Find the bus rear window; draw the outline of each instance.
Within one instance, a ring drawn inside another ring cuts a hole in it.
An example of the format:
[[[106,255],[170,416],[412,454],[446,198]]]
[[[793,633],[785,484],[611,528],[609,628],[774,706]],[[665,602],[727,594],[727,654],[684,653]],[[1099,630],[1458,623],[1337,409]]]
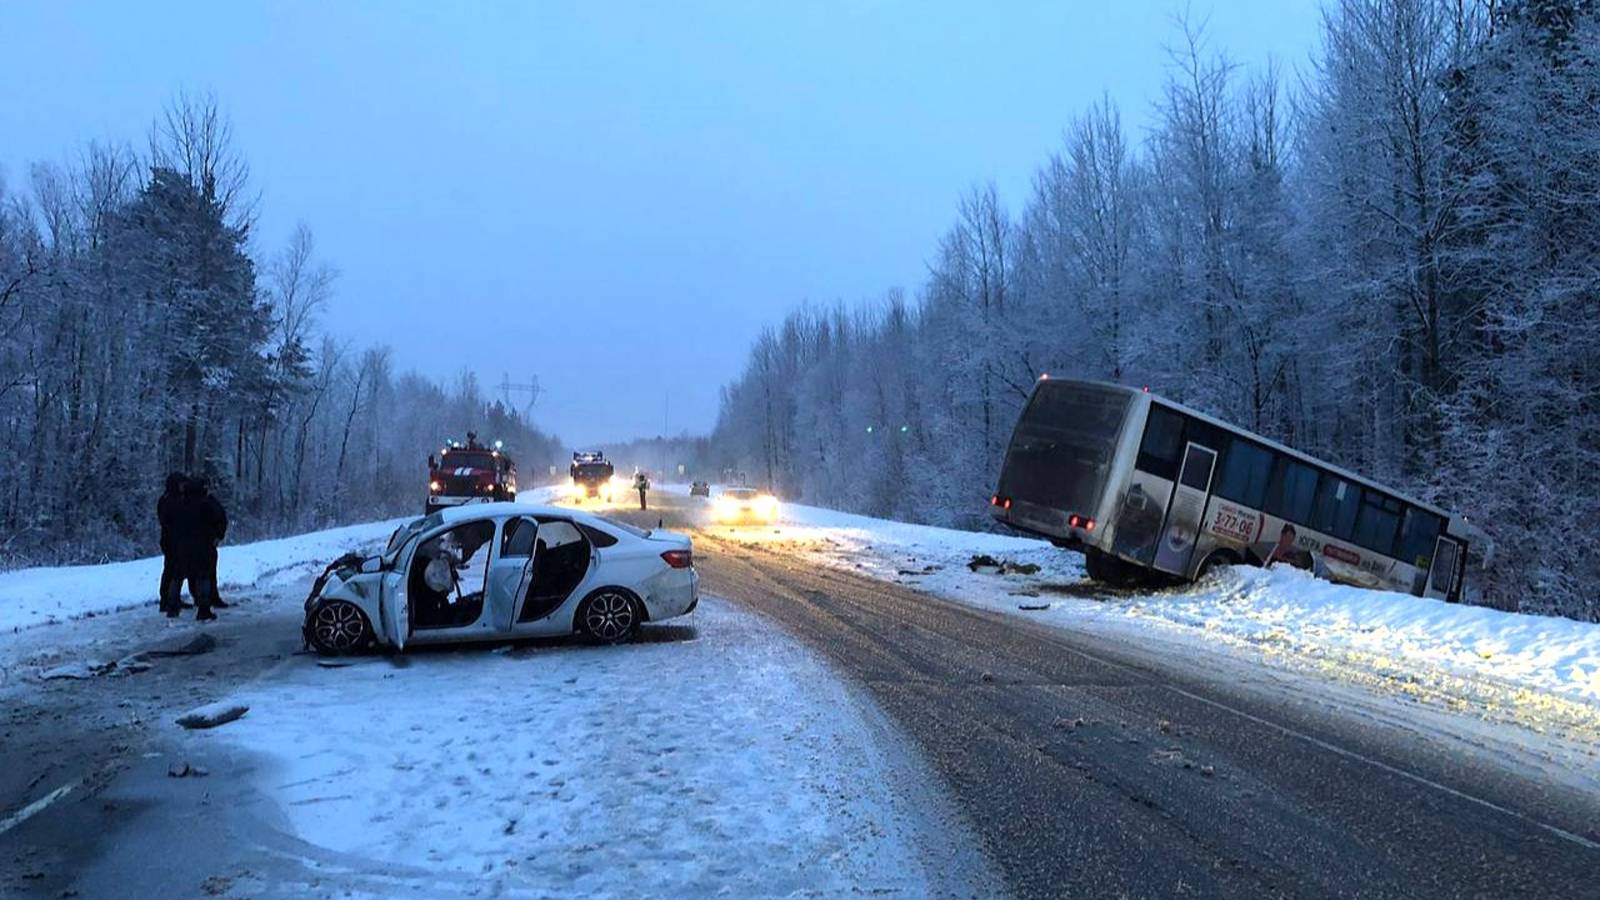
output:
[[[1128,392],[1099,385],[1065,381],[1040,383],[1014,432],[999,485],[1001,495],[1066,512],[1090,514],[1097,508],[1108,478],[1117,443],[1130,402]]]

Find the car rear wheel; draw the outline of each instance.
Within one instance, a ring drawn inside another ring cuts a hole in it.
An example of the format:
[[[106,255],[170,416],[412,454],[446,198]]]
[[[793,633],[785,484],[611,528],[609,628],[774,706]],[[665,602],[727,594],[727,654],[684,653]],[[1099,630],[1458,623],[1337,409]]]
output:
[[[308,641],[318,653],[325,655],[340,655],[364,650],[372,639],[373,634],[370,623],[362,610],[353,603],[342,600],[332,600],[319,605],[311,614],[307,630]]]
[[[635,635],[643,618],[639,604],[631,593],[619,588],[602,588],[589,595],[578,608],[576,619],[577,630],[587,638],[598,643],[613,644],[625,642]]]

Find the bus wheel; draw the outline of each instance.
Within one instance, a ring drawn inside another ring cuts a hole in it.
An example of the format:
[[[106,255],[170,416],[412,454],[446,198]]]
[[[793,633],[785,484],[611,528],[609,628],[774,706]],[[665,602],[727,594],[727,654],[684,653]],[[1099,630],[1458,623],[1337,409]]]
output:
[[[1134,580],[1135,574],[1133,567],[1119,559],[1089,547],[1085,552],[1085,568],[1089,578],[1095,581],[1116,586],[1125,586]]]
[[[1242,562],[1237,555],[1229,550],[1217,550],[1208,555],[1202,563],[1197,572],[1195,581],[1203,581],[1222,567],[1238,565]]]

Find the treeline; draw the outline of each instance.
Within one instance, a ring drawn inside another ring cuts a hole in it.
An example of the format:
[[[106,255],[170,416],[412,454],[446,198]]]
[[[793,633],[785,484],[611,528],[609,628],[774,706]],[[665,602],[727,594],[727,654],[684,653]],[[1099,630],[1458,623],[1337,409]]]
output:
[[[911,520],[980,528],[1009,432],[1035,378],[1043,372],[1141,385],[1471,515],[1499,542],[1489,587],[1498,602],[1594,620],[1600,612],[1600,300],[1600,13],[1592,0],[1341,0],[1326,5],[1320,47],[1311,66],[1292,82],[1273,64],[1246,70],[1207,48],[1201,34],[1186,29],[1173,56],[1156,126],[1145,140],[1131,141],[1109,100],[1069,123],[1061,148],[1041,165],[1021,211],[1008,210],[990,186],[965,195],[915,300],[894,291],[867,309],[800,310],[757,340],[743,376],[726,388],[714,446],[791,497]]]
[[[386,348],[357,349],[317,330],[317,313],[333,298],[337,272],[318,257],[310,231],[303,226],[276,252],[257,257],[251,250],[254,203],[244,159],[232,145],[228,123],[213,100],[180,97],[156,120],[143,156],[126,146],[91,144],[69,165],[33,165],[24,192],[10,192],[0,183],[0,454],[6,476],[0,499],[0,564],[79,561],[154,552],[153,503],[167,471],[207,475],[231,511],[238,539],[420,509],[426,486],[426,455],[470,427],[504,440],[523,462],[540,470],[560,453],[556,441],[487,399],[470,374],[449,387],[394,370]]]

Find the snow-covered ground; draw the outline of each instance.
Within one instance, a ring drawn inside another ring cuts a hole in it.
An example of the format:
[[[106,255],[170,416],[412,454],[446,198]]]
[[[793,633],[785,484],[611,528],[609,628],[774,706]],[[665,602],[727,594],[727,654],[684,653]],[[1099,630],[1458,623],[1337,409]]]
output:
[[[1392,689],[1453,708],[1520,720],[1537,728],[1551,723],[1578,724],[1592,731],[1600,722],[1600,625],[1449,604],[1395,593],[1370,591],[1318,581],[1300,570],[1235,567],[1197,585],[1161,591],[1118,591],[1087,581],[1081,556],[1029,538],[912,525],[787,503],[778,527],[715,528],[715,534],[911,586],[947,598],[1067,628],[1109,631],[1125,636],[1145,635],[1247,650],[1268,662]],[[1039,569],[1028,574],[969,570],[968,563],[978,554]]]
[[[387,864],[471,875],[484,896],[548,892],[577,896],[771,896],[891,893],[920,897],[953,876],[951,871],[928,872],[922,848],[958,846],[940,824],[923,820],[913,772],[884,738],[888,726],[791,639],[751,614],[709,597],[686,624],[648,626],[640,642],[622,647],[589,647],[568,643],[408,654],[402,667],[380,657],[328,669],[307,656],[295,659],[273,678],[228,699],[250,706],[250,714],[222,729],[186,735],[189,759],[205,760],[251,753],[264,758],[253,777],[283,811],[299,838],[375,867]]]

